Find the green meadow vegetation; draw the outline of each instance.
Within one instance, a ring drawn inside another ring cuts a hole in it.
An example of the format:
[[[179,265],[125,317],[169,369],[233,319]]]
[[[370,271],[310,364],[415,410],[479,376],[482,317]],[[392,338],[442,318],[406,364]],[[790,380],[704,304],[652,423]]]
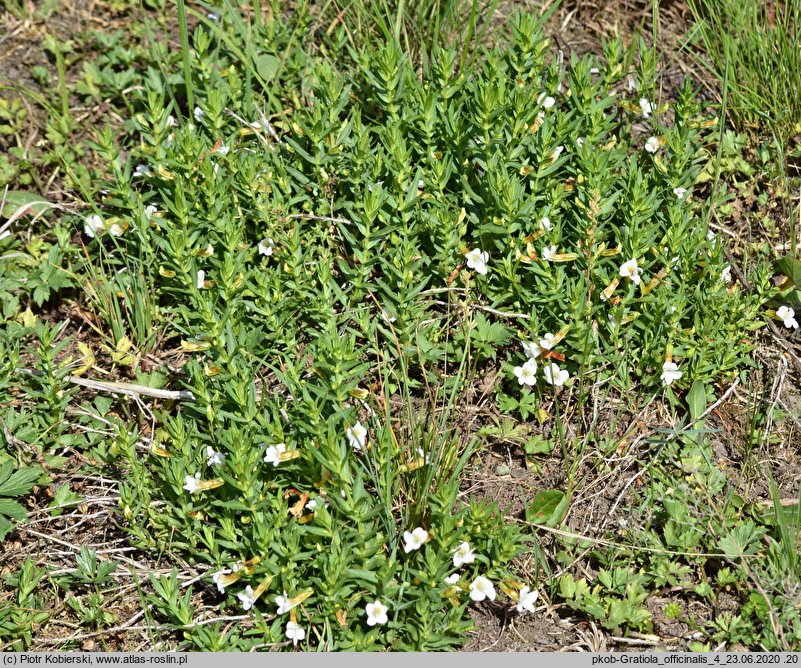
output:
[[[577,648],[801,650],[801,611],[797,320],[801,289],[795,222],[800,85],[787,53],[797,59],[800,26],[793,12],[760,13],[749,0],[721,33],[713,24],[711,3],[689,1],[690,26],[674,51],[635,32],[599,37],[596,52],[580,56],[557,49],[550,35],[562,8],[503,12],[503,2],[360,0],[344,8],[332,3],[107,1],[105,27],[69,40],[50,32],[28,61],[0,60],[0,391],[0,646],[7,650],[92,649],[436,651],[461,649],[500,624],[551,626]],[[8,26],[54,25],[67,3],[13,0],[2,19]],[[695,67],[666,93],[664,67],[678,58]],[[754,22],[753,40],[737,42],[738,32]]]

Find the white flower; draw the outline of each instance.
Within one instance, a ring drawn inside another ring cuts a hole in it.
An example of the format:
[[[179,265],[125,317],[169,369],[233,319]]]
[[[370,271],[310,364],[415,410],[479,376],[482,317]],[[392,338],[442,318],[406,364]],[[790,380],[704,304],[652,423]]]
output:
[[[298,642],[305,638],[305,630],[301,627],[297,623],[293,621],[289,621],[286,626],[286,637],[293,641],[293,645],[296,646]]]
[[[105,229],[104,223],[101,217],[97,213],[89,216],[85,219],[86,221],[84,228],[84,233],[91,238],[94,238],[96,234]]]
[[[673,193],[674,193],[678,200],[682,200],[684,197],[687,191],[684,187],[678,187],[673,189]]]
[[[569,377],[569,373],[566,369],[561,371],[556,363],[552,363],[544,367],[544,376],[547,382],[550,384],[558,387],[563,386]]]
[[[252,587],[248,585],[245,590],[237,594],[237,598],[241,601],[244,612],[250,610],[254,606],[256,599]]]
[[[134,173],[134,177],[140,177],[140,178],[148,176],[152,173],[148,165],[144,164],[140,164],[135,167]]]
[[[385,309],[381,308],[381,316],[384,321],[388,323],[392,323],[396,322],[397,318],[394,316],[392,316],[390,312]]]
[[[464,564],[474,563],[475,557],[474,551],[469,546],[468,542],[464,542],[454,551],[453,558],[453,565],[457,568]]]
[[[523,342],[522,345],[524,352],[528,358],[533,360],[537,358],[541,355],[542,351],[539,345],[532,342]]]
[[[479,602],[487,599],[494,601],[496,594],[494,586],[485,576],[477,576],[469,586],[470,594],[470,598],[474,601]]]
[[[200,480],[200,473],[198,472],[193,475],[195,476],[187,475],[185,477],[185,484],[182,488],[192,494],[200,490],[199,482]]]
[[[514,374],[517,378],[520,385],[524,385],[533,386],[536,382],[536,374],[538,367],[536,360],[532,359],[528,359],[522,366],[518,366],[514,368]]]
[[[148,219],[151,219],[156,216],[158,212],[158,208],[154,205],[150,204],[152,205],[148,205],[145,209],[145,214]]]
[[[580,137],[576,139],[576,145],[580,147],[584,145],[585,141],[585,139],[581,137]]]
[[[177,125],[175,118],[171,115],[169,115],[165,123],[166,127],[173,127]]]
[[[224,569],[217,572],[212,575],[212,580],[216,585],[220,594],[225,594],[225,585],[222,580],[222,577],[231,573],[231,569]]]
[[[641,98],[639,101],[639,105],[641,110],[642,116],[647,119],[649,117],[653,110],[652,106],[650,102],[647,98]]]
[[[552,154],[552,161],[556,161],[564,150],[564,146],[560,145],[555,148],[555,149]]]
[[[707,239],[710,243],[711,247],[714,248],[716,244],[717,240],[717,236],[716,235],[712,230],[708,230],[707,235]]]
[[[552,224],[549,218],[548,217],[544,217],[540,220],[539,227],[542,229],[546,231],[552,231]]]
[[[427,531],[420,527],[416,527],[412,532],[405,531],[403,536],[405,541],[404,552],[408,553],[414,550],[418,550],[428,539],[429,535]]]
[[[676,380],[680,379],[684,373],[678,370],[678,366],[672,362],[665,362],[663,365],[663,372],[661,375],[661,379],[664,384],[669,386]]]
[[[209,20],[215,21],[219,20],[220,16],[218,13],[212,12],[210,12],[206,15]]]
[[[555,99],[551,96],[549,96],[545,93],[541,93],[538,99],[538,103],[540,103],[544,109],[549,109],[555,105]]]
[[[210,242],[205,250],[205,254],[208,258],[208,256],[212,256],[214,253],[214,247]]]
[[[306,504],[305,508],[313,512],[316,511],[320,504],[320,502],[316,499],[310,499]],[[327,508],[330,504],[328,500],[322,497],[322,503],[323,507]]]
[[[421,448],[417,448],[417,453],[420,458],[424,460],[424,462],[426,465],[430,464],[431,458],[431,453],[425,453],[423,449]]]
[[[425,184],[424,182],[425,181],[421,179],[419,180],[418,181],[417,187],[420,191],[421,190],[423,189]]]
[[[388,613],[388,608],[378,599],[373,602],[366,605],[367,621],[368,626],[374,626],[377,624],[384,624],[388,622],[387,611]]]
[[[781,306],[776,312],[776,316],[783,321],[785,327],[789,329],[798,329],[799,325],[795,317],[794,309],[786,306]]]
[[[199,289],[203,289],[205,285],[205,274],[204,270],[199,270],[197,274],[197,288]]]
[[[555,335],[551,333],[547,333],[539,340],[539,346],[544,349],[549,350],[555,345]]]
[[[364,449],[367,435],[367,429],[358,421],[354,426],[347,429],[346,434],[350,445],[355,451],[360,452]]]
[[[727,265],[723,270],[721,274],[721,280],[725,283],[730,283],[732,279],[731,276],[731,266]]]
[[[286,591],[284,591],[282,596],[277,596],[275,599],[275,603],[279,606],[276,614],[280,615],[284,614],[289,611],[295,606],[290,601],[288,595]]]
[[[193,114],[195,120],[199,122],[205,115],[205,113],[200,107],[196,106],[194,109]]]
[[[555,245],[549,247],[545,247],[542,252],[542,257],[544,261],[551,261],[556,253],[557,255],[557,249]]]
[[[660,144],[658,138],[652,136],[648,138],[645,144],[645,148],[647,152],[654,154],[659,150]]]
[[[272,238],[266,238],[259,242],[258,247],[258,251],[260,255],[269,256],[273,255],[273,247],[274,243]]]
[[[460,578],[460,574],[458,573],[453,573],[452,575],[448,576],[445,580],[446,583],[450,585],[454,585],[459,582]]]
[[[528,586],[524,586],[519,593],[517,606],[517,611],[521,613],[526,610],[534,614],[535,610],[535,604],[539,596],[538,591],[531,591]]]
[[[230,150],[230,146],[226,144],[221,144],[217,151],[217,155],[224,156],[228,154]]]
[[[467,261],[467,267],[476,270],[476,272],[482,275],[486,275],[488,270],[486,264],[489,258],[489,254],[486,252],[482,252],[479,248],[475,248],[464,255]]]
[[[629,278],[635,285],[639,285],[641,281],[641,269],[640,269],[636,259],[630,259],[621,265],[619,269],[619,275],[625,278]]]
[[[213,446],[207,446],[206,450],[207,462],[207,466],[221,466],[226,456],[222,453],[214,450]]]
[[[117,237],[121,236],[124,232],[124,230],[119,224],[115,223],[109,228],[110,235]]]
[[[264,460],[265,463],[272,463],[275,468],[280,464],[280,455],[286,451],[286,446],[283,442],[276,445],[268,446],[265,451]]]

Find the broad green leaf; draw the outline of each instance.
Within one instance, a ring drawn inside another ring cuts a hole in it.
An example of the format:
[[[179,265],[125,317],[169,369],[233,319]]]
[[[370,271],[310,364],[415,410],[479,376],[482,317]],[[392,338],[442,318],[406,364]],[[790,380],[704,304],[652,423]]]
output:
[[[261,77],[265,82],[271,81],[277,73],[280,67],[280,60],[276,57],[270,54],[262,54],[255,58],[256,69]]]
[[[526,520],[532,523],[544,525],[550,527],[555,527],[560,523],[566,511],[568,504],[568,500],[564,493],[558,490],[549,490],[538,493],[526,509]]]
[[[0,485],[0,496],[13,497],[19,496],[25,494],[30,491],[41,474],[41,469],[38,467],[27,467],[16,471]]]
[[[801,288],[801,262],[794,258],[787,256],[779,257],[775,262],[775,270],[779,273],[785,275],[792,283],[796,287]]]
[[[8,191],[5,195],[5,203],[0,213],[0,217],[8,219],[13,217],[19,218],[27,214],[37,215],[51,208],[50,203],[45,200],[41,195],[24,191]],[[2,196],[0,193],[0,203],[2,203]]]
[[[706,409],[707,405],[706,394],[706,390],[703,382],[697,379],[693,384],[687,396],[687,400],[691,418],[693,420],[697,420],[703,413]]]
[[[27,513],[24,507],[19,503],[11,499],[4,498],[0,498],[0,516],[5,516],[14,520],[23,521],[27,519]]]

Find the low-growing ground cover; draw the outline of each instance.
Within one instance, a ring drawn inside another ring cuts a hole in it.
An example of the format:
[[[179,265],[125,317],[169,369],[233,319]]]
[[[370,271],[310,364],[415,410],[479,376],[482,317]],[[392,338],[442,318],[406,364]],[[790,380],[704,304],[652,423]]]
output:
[[[77,154],[56,150],[61,188],[81,195],[83,206],[25,204],[23,162],[11,161],[3,254],[3,459],[0,488],[6,587],[0,634],[9,647],[240,649],[437,650],[464,646],[476,621],[482,648],[497,617],[529,647],[555,645],[798,648],[798,475],[784,475],[798,452],[774,425],[793,421],[792,369],[794,259],[775,265],[788,279],[779,284],[768,253],[732,244],[719,216],[744,161],[715,106],[703,105],[690,77],[662,101],[658,52],[644,43],[607,38],[596,56],[566,57],[553,50],[547,14],[519,12],[499,26],[490,47],[465,48],[480,36],[476,19],[447,46],[430,47],[409,16],[374,16],[379,38],[353,39],[360,21],[320,7],[188,8],[181,4],[147,14],[139,65],[119,73],[120,55],[84,65],[79,84],[70,88],[65,50],[51,51],[60,83],[61,118],[71,118],[70,95],[102,95],[86,81],[107,79],[113,109],[129,112],[121,125],[112,113]],[[771,381],[770,405],[760,407],[765,368],[759,340],[768,325],[789,351]],[[154,31],[160,17],[177,17],[179,48],[166,57]],[[68,548],[64,555],[21,558],[34,539]],[[93,527],[86,543],[67,522],[58,538],[59,517]],[[29,494],[32,516],[14,498]],[[20,119],[9,134],[20,145]]]

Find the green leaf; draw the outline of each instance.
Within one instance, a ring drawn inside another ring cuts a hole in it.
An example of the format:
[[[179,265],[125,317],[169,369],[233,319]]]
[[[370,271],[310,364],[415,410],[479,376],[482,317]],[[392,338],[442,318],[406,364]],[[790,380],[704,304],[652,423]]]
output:
[[[555,527],[560,523],[566,511],[568,504],[568,500],[564,493],[558,490],[550,490],[538,493],[526,509],[526,518],[529,522],[550,527]]]
[[[0,496],[13,497],[19,496],[27,493],[34,485],[41,473],[40,467],[28,467],[16,471],[9,477],[4,482],[0,483]],[[0,480],[2,480],[2,474],[5,470],[5,465],[0,472]]]
[[[14,520],[23,521],[27,519],[27,513],[24,507],[19,503],[11,499],[4,498],[0,498],[0,516],[5,516]]]
[[[260,54],[255,60],[256,69],[261,78],[266,82],[272,81],[280,67],[280,60],[276,57],[270,54]]]
[[[5,195],[5,202],[0,217],[11,219],[13,217],[19,218],[27,214],[37,215],[51,208],[50,203],[45,200],[41,195],[24,191],[8,191]]]
[[[704,412],[707,406],[706,391],[704,383],[699,380],[695,380],[687,396],[687,400],[691,418],[693,421],[698,419]]]
[[[776,272],[785,275],[792,283],[796,287],[801,288],[801,262],[796,259],[789,256],[784,256],[779,258],[775,262],[775,268]]]

